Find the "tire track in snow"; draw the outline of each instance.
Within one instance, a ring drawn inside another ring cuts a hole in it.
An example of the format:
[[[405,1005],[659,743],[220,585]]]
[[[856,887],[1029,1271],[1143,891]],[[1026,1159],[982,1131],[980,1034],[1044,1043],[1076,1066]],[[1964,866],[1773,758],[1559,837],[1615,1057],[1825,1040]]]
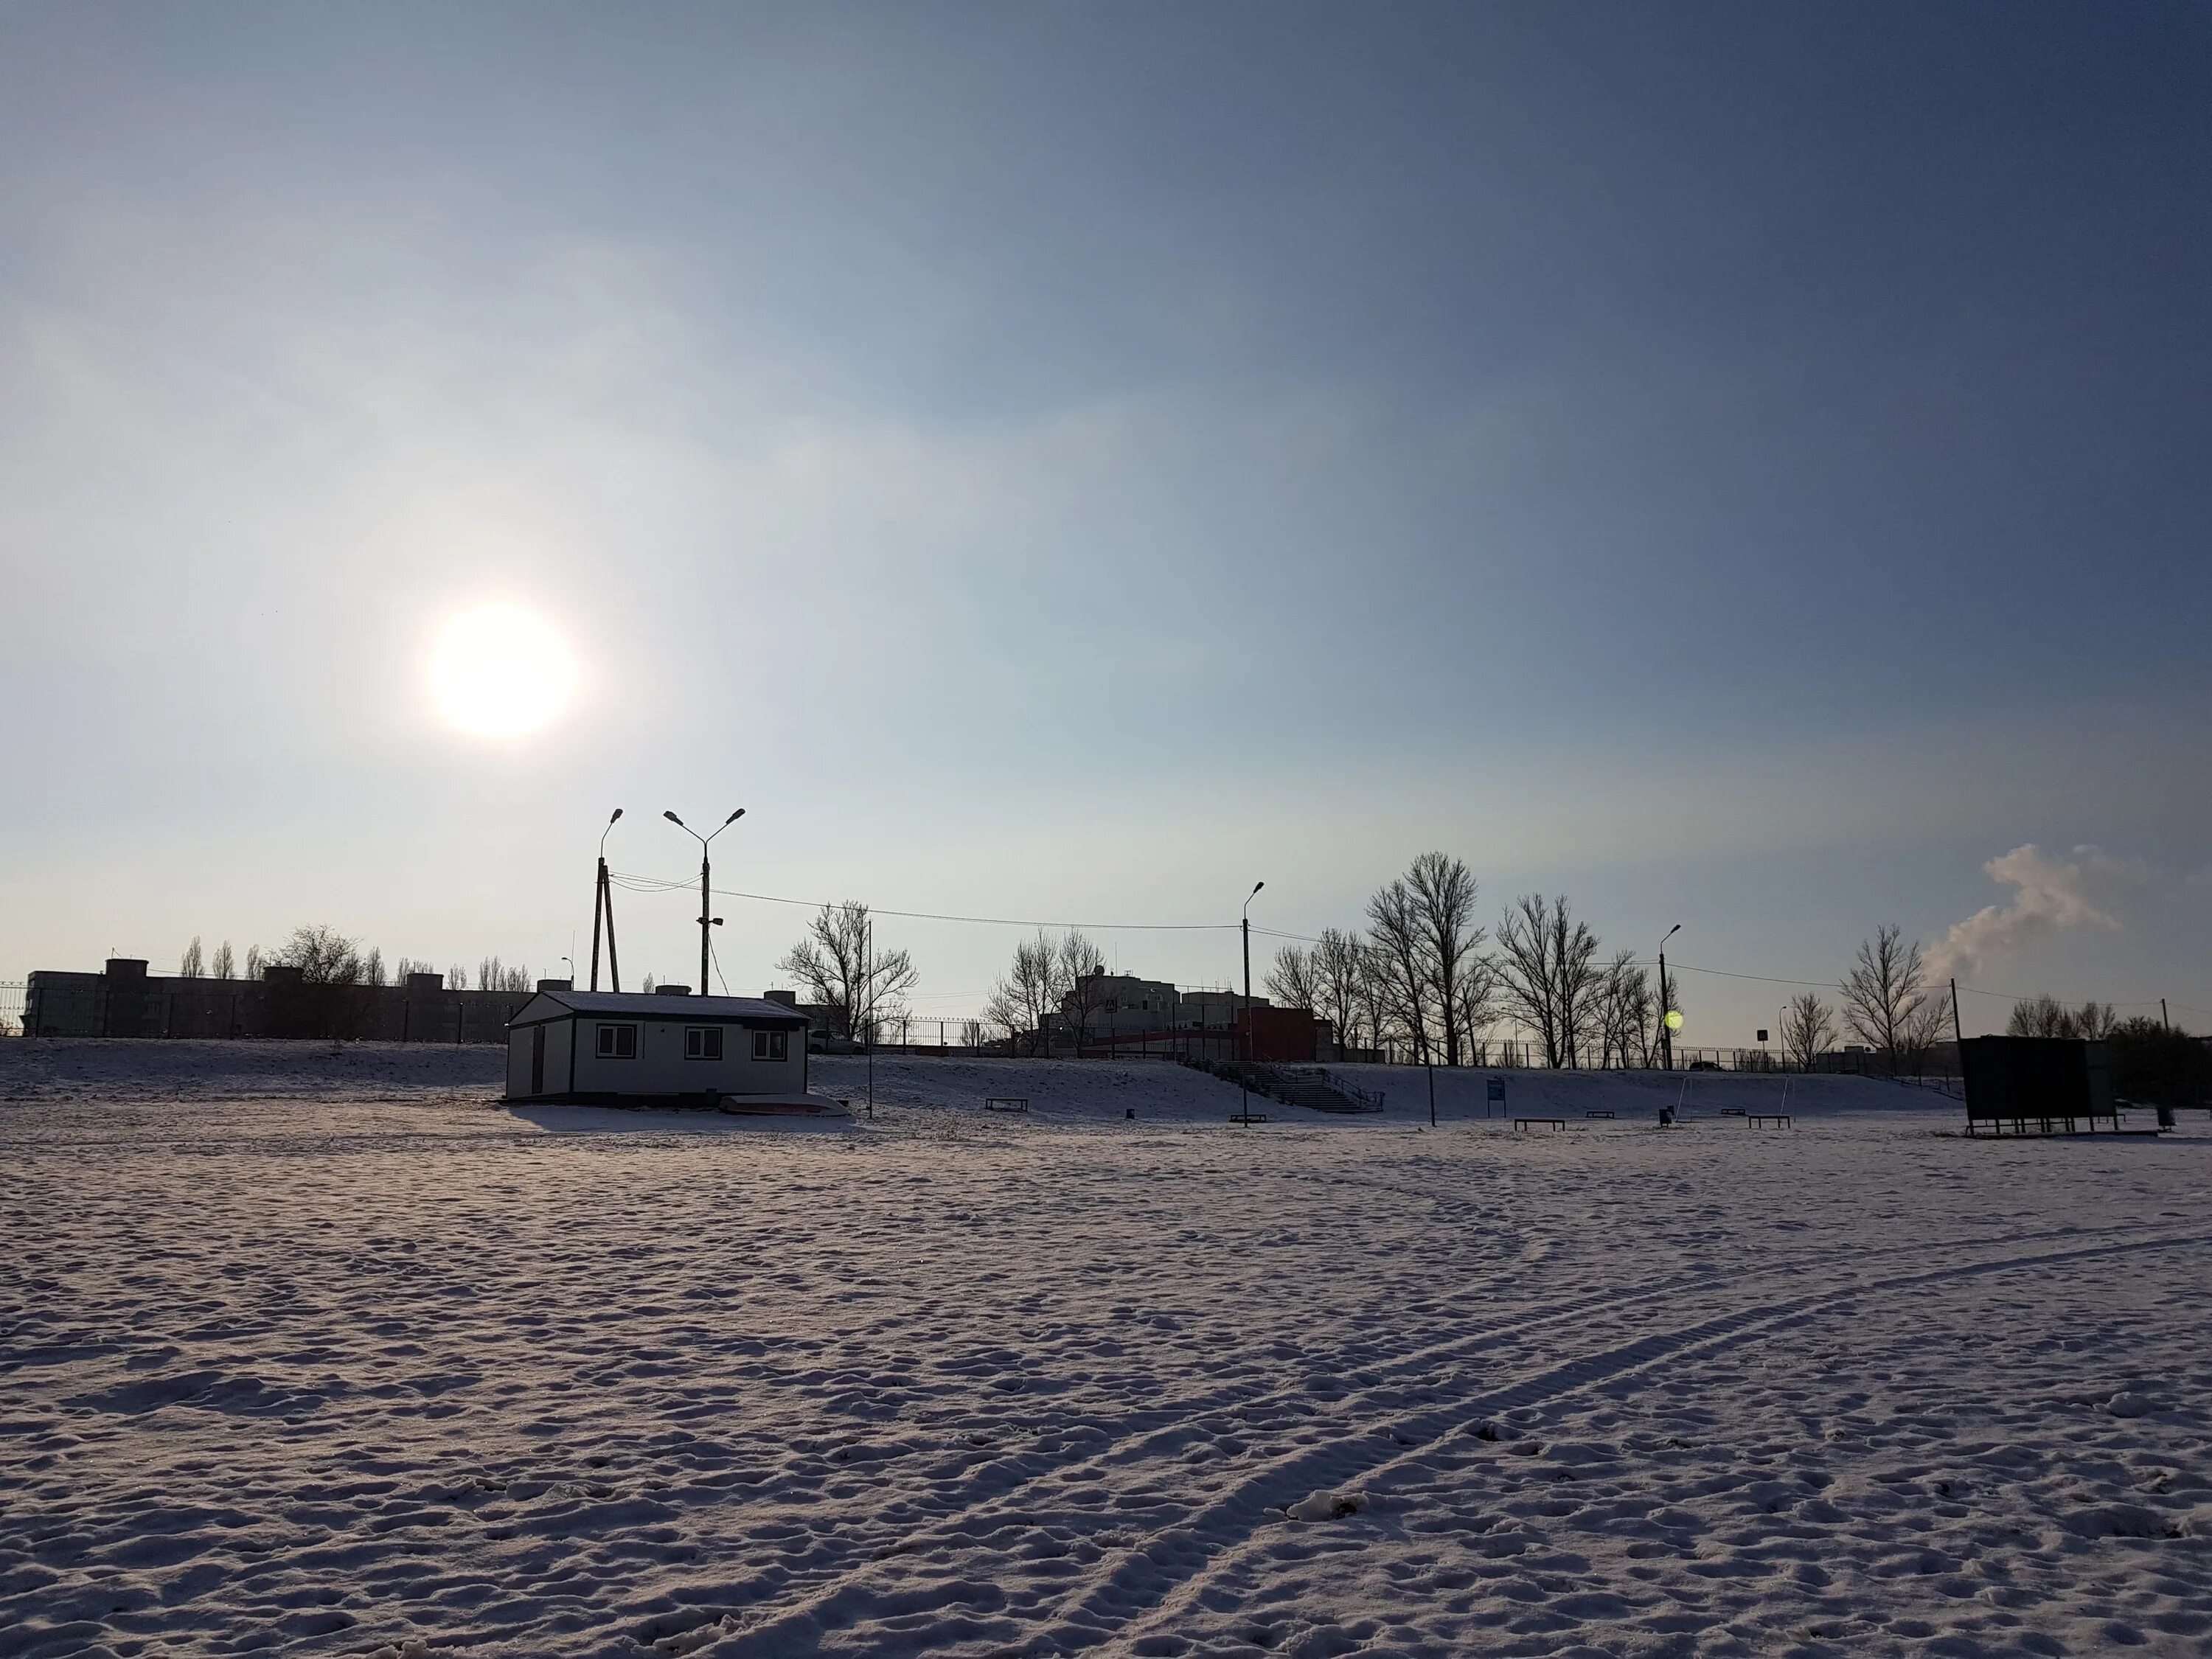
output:
[[[1362,1431],[1361,1439],[1390,1437],[1402,1449],[1371,1462],[1349,1438],[1286,1458],[1161,1534],[1146,1547],[1130,1550],[1109,1580],[1064,1609],[1052,1626],[1031,1633],[1023,1646],[1029,1653],[1083,1651],[1109,1642],[1139,1640],[1176,1618],[1227,1565],[1254,1547],[1260,1528],[1278,1520],[1284,1507],[1314,1491],[1382,1474],[1432,1449],[1437,1441],[1503,1413],[1555,1400],[1599,1382],[1636,1375],[1680,1357],[1723,1351],[1759,1329],[1866,1297],[1991,1273],[2145,1250],[2180,1249],[2212,1243],[2212,1234],[2187,1234],[2008,1257],[1867,1280],[1827,1292],[1753,1306],[1579,1358],[1456,1406],[1402,1414]],[[1117,1615],[1115,1603],[1137,1603]],[[741,1654],[749,1650],[733,1644],[726,1652]]]
[[[1449,1431],[1418,1426],[1440,1418],[1457,1425],[1550,1398],[1708,1343],[1728,1340],[1745,1328],[1882,1290],[2024,1266],[2206,1241],[2138,1237],[2140,1224],[2104,1228],[2056,1227],[1984,1240],[1875,1246],[1840,1260],[1833,1251],[1811,1249],[1784,1261],[1679,1276],[1629,1291],[1592,1294],[1515,1320],[1347,1370],[1342,1379],[1364,1392],[1486,1352],[1589,1314],[1742,1286],[1747,1281],[1834,1268],[1850,1272],[1899,1254],[1924,1256],[1933,1249],[2011,1253],[1923,1273],[1863,1280],[1656,1332],[1540,1370],[1521,1382],[1462,1401],[1368,1419],[1355,1431],[1344,1420],[1360,1407],[1357,1394],[1335,1402],[1336,1439],[1287,1455],[1126,1555],[1109,1587],[1164,1540],[1177,1538],[1217,1511],[1244,1512],[1254,1491],[1261,1493],[1247,1534],[1283,1506],[1317,1487],[1380,1470],[1427,1449]],[[1164,1419],[1117,1437],[1086,1457],[1031,1471],[1011,1485],[994,1484],[1009,1460],[995,1460],[961,1481],[957,1510],[938,1515],[873,1559],[824,1574],[798,1604],[720,1640],[711,1653],[735,1655],[793,1651],[880,1611],[882,1605],[922,1593],[910,1577],[894,1578],[886,1564],[914,1557],[934,1544],[973,1544],[981,1530],[1036,1524],[1025,1498],[1042,1480],[1082,1479],[1171,1452],[1210,1423],[1295,1402],[1303,1389],[1233,1387],[1134,1416]],[[1395,1435],[1412,1441],[1381,1463],[1325,1478],[1304,1472],[1358,1452],[1351,1443]],[[2058,1239],[2094,1241],[2063,1250],[2021,1255],[2018,1248]],[[696,1606],[699,1624],[747,1609]],[[1066,1425],[1069,1431],[1106,1430],[1094,1419]]]

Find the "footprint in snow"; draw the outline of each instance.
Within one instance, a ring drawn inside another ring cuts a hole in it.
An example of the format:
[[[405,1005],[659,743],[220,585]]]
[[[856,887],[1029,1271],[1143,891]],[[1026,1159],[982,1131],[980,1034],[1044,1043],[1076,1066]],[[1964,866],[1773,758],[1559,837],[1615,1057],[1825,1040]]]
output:
[[[1364,1501],[1358,1495],[1346,1492],[1317,1491],[1305,1498],[1287,1506],[1285,1512],[1291,1520],[1304,1522],[1341,1518],[1359,1513]]]

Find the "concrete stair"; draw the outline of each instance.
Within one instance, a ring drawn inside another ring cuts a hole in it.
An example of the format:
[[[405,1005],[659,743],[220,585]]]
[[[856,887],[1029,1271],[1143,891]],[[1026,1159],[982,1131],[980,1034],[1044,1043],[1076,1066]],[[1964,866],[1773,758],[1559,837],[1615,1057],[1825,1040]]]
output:
[[[1183,1063],[1279,1103],[1324,1113],[1341,1115],[1380,1113],[1383,1109],[1383,1096],[1356,1088],[1320,1066],[1296,1066],[1245,1061],[1185,1060]]]

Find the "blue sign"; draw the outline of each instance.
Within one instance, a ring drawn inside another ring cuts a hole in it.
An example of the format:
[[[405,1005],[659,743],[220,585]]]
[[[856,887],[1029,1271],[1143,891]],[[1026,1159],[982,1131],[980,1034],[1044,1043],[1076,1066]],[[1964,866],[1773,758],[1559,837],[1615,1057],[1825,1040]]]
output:
[[[1505,1099],[1505,1085],[1502,1077],[1493,1075],[1487,1078],[1486,1096],[1488,1102],[1494,1103],[1503,1103]]]

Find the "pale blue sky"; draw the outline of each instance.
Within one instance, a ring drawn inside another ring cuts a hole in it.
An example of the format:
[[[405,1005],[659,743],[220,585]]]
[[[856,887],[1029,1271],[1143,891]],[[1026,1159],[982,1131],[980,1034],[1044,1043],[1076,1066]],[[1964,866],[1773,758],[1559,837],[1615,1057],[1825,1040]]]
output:
[[[267,944],[313,919],[440,963],[495,951],[549,969],[588,927],[592,847],[613,805],[618,868],[680,874],[694,855],[658,811],[750,816],[717,845],[732,885],[907,908],[1103,921],[1222,920],[1257,877],[1268,925],[1300,933],[1357,921],[1364,893],[1427,846],[1465,856],[1492,902],[1564,887],[1611,942],[1645,948],[1677,920],[1687,963],[1821,980],[1882,920],[1933,940],[2009,893],[1984,864],[2031,842],[2094,888],[2088,918],[1983,931],[1972,983],[2212,1008],[2208,517],[2212,22],[2199,7],[170,7],[15,5],[0,16],[0,668],[12,720],[0,863],[0,979],[122,951],[171,962],[191,933]],[[489,599],[529,605],[568,635],[586,675],[581,703],[528,739],[468,738],[430,709],[422,663],[441,622]],[[915,925],[925,1010],[972,1008],[1012,940],[1000,932]],[[688,901],[634,897],[623,915],[631,971],[694,978]],[[1121,966],[1194,982],[1234,971],[1228,936],[1124,935]],[[722,965],[741,989],[769,982],[794,916],[732,904]],[[1771,1018],[1767,988],[1692,981],[1692,1036],[1731,1043]]]

